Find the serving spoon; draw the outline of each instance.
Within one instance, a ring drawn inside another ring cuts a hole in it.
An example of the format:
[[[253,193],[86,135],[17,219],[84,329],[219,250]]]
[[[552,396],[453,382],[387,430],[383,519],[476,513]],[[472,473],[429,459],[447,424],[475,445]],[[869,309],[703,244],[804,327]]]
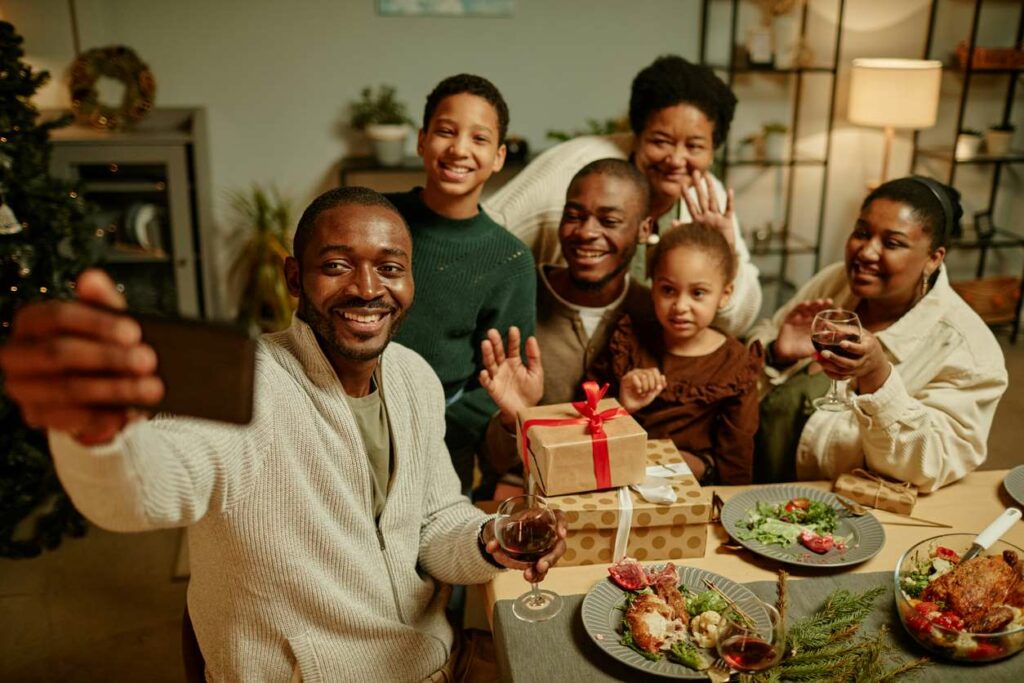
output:
[[[1022,518],[1022,510],[1015,508],[1008,508],[982,531],[975,539],[970,548],[961,556],[960,564],[978,555],[982,550],[986,550]]]

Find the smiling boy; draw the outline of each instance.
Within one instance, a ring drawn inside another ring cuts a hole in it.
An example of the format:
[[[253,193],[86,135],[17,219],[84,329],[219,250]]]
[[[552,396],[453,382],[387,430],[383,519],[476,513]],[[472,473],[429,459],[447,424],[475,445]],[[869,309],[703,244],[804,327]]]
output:
[[[472,484],[474,454],[496,406],[476,379],[481,367],[480,344],[491,327],[504,330],[514,325],[532,335],[535,322],[535,291],[534,260],[528,248],[480,208],[479,201],[485,182],[503,167],[506,152],[504,141],[509,122],[508,108],[496,86],[480,76],[461,74],[444,79],[428,96],[416,150],[424,162],[427,183],[406,193],[387,195],[410,225],[415,253],[414,276],[417,286],[416,304],[409,312],[396,340],[420,353],[440,377],[447,401],[445,438],[464,491]]]

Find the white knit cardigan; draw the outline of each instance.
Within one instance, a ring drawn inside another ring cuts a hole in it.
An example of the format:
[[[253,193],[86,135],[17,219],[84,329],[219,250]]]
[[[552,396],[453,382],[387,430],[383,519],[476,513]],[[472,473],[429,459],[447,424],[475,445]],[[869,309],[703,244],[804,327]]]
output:
[[[453,635],[443,612],[446,594],[437,583],[484,583],[497,572],[479,553],[476,536],[485,515],[463,498],[444,443],[444,396],[437,377],[419,355],[392,342],[382,356],[383,390],[391,430],[394,458],[391,487],[378,525],[373,520],[371,476],[364,445],[338,379],[308,326],[296,318],[288,331],[263,336],[258,347],[255,418],[247,428],[167,416],[130,425],[111,444],[85,448],[63,433],[51,433],[50,441],[58,474],[77,507],[91,520],[104,528],[125,532],[188,525],[192,575],[188,593],[189,610],[211,681],[288,681],[297,667],[303,681],[418,681],[439,668],[449,655]]]

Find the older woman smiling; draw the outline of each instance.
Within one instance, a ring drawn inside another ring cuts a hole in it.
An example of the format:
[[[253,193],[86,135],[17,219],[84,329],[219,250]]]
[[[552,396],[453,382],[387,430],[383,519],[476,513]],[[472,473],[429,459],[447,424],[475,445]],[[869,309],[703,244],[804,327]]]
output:
[[[828,266],[808,282],[789,303],[753,330],[750,339],[759,340],[769,349],[765,374],[769,391],[763,399],[756,465],[761,480],[828,478],[861,466],[914,484],[927,492],[959,479],[985,461],[988,432],[1008,380],[1001,349],[987,326],[950,287],[943,261],[948,243],[962,214],[957,191],[928,178],[910,177],[887,182],[868,195],[846,244],[844,262]],[[856,311],[864,329],[858,341],[842,341],[843,356],[829,350],[815,355],[809,328],[816,313],[829,307]],[[808,400],[824,393],[827,377],[848,380],[853,394],[850,410],[839,412],[813,411]]]

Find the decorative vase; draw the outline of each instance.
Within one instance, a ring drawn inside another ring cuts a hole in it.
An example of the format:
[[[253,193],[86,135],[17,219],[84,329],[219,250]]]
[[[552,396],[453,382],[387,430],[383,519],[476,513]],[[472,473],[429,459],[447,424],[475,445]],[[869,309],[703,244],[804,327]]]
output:
[[[786,155],[786,134],[783,132],[767,132],[764,136],[764,151],[766,160],[782,160]]]
[[[409,127],[405,124],[371,124],[366,127],[365,131],[367,136],[372,142],[375,156],[380,164],[384,166],[399,166],[405,158],[405,142],[409,132]]]
[[[774,66],[778,69],[789,69],[797,66],[801,47],[800,28],[799,22],[795,13],[774,16],[772,26],[772,33],[774,53]]]
[[[957,160],[968,160],[978,156],[983,140],[981,135],[974,133],[960,133],[958,136],[955,151],[955,156]]]
[[[772,32],[770,27],[761,25],[750,28],[748,35],[747,46],[750,65],[764,67],[771,66],[772,62]]]
[[[1011,130],[1001,130],[989,129],[985,131],[984,138],[986,154],[990,156],[1004,156],[1009,152],[1014,132]]]

